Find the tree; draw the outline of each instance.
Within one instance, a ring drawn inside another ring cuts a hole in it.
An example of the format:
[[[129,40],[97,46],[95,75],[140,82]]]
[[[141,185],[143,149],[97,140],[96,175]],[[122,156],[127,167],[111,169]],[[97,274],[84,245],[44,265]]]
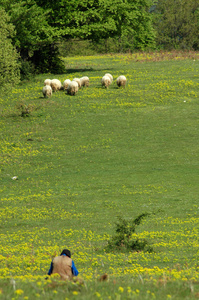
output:
[[[17,48],[20,55],[22,59],[28,59],[39,46],[48,42],[52,42],[53,34],[53,30],[49,25],[47,21],[47,17],[48,11],[45,12],[42,8],[37,5],[34,0],[18,1],[15,2],[11,0],[0,0],[0,4],[2,4],[9,15],[10,16],[10,20],[14,26],[17,34],[13,37],[13,42]]]
[[[104,13],[103,0],[86,0],[82,1],[78,0],[73,0],[69,1],[63,0],[56,1],[48,0],[45,1],[41,0],[36,0],[37,4],[46,9],[50,9],[49,18],[49,23],[54,29],[56,33],[57,37],[61,37],[70,38],[78,37],[95,39],[110,35],[110,34],[116,30],[113,20],[107,18]]]
[[[20,80],[20,76],[18,59],[19,55],[18,54],[15,47],[12,44],[12,42],[11,37],[12,39],[15,33],[13,24],[10,24],[10,19],[3,8],[0,7],[0,17],[1,15],[0,22],[0,90],[3,91],[9,91],[14,85],[18,84]]]
[[[157,44],[161,47],[168,49],[190,49],[199,50],[199,34],[198,36],[199,28],[199,4],[198,0],[162,0],[157,2],[156,7],[153,14],[154,16],[154,25],[157,32]]]
[[[51,72],[62,73],[65,69],[59,56],[59,52],[56,43],[61,37],[66,39],[73,38],[89,39],[96,43],[101,40],[105,40],[110,37],[115,38],[119,41],[120,50],[123,51],[123,45],[132,49],[144,49],[147,47],[152,47],[154,43],[154,33],[151,22],[151,17],[149,11],[149,0],[72,0],[68,1],[64,0],[21,0],[17,1],[9,0],[0,0],[0,4],[10,16],[10,20],[14,25],[17,34],[12,37],[12,41],[20,54],[22,61],[22,65],[21,74],[26,75],[31,69],[30,63],[33,63],[38,72]]]
[[[63,71],[65,70],[64,66],[58,56],[58,52],[55,45],[56,36],[55,34],[56,30],[53,29],[49,24],[47,18],[48,18],[49,10],[45,9],[45,11],[42,7],[38,6],[34,0],[23,0],[14,2],[11,0],[0,0],[0,5],[2,5],[10,16],[10,20],[14,26],[17,34],[12,37],[12,41],[19,53],[21,58],[21,74],[23,77],[28,79],[31,72],[33,72],[32,63],[35,65],[36,71],[41,72],[53,72],[59,70]]]
[[[108,14],[114,21],[116,29],[116,33],[115,35],[118,39],[121,51],[125,47],[132,50],[136,49],[143,50],[147,48],[153,48],[155,44],[154,43],[155,33],[152,26],[152,21],[149,9],[151,5],[151,1],[145,0],[130,0],[126,1],[116,0],[104,0],[105,6],[104,4],[105,10]]]
[[[130,42],[133,46],[134,49],[143,49],[148,46],[149,47],[154,46],[154,32],[152,26],[151,16],[149,12],[150,0],[80,0],[73,0],[69,1],[63,0],[56,1],[48,0],[36,0],[38,5],[40,5],[46,9],[50,9],[49,18],[49,22],[52,27],[55,28],[57,36],[61,36],[67,39],[77,37],[91,40],[96,42],[102,39],[106,39],[110,37],[118,37],[122,42],[122,38],[126,37],[126,41],[130,38]]]

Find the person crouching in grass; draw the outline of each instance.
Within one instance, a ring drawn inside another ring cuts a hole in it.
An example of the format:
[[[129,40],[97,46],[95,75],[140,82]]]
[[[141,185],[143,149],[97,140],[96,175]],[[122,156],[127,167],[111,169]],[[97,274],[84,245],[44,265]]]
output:
[[[49,271],[48,270],[48,275],[54,274],[57,273],[60,275],[61,279],[66,280],[72,280],[75,275],[76,277],[79,273],[75,266],[75,265],[72,259],[71,258],[71,253],[68,249],[64,249],[59,256],[54,257],[54,258],[51,263]]]

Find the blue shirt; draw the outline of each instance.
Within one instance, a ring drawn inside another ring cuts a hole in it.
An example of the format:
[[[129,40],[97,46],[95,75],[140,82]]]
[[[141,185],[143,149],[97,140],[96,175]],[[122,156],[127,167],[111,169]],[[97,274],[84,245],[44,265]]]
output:
[[[79,274],[78,270],[77,270],[73,261],[72,259],[72,267],[71,265],[72,273],[75,277],[76,276]],[[49,272],[48,270],[48,275],[51,275],[53,270],[53,262],[52,260],[50,267]],[[65,256],[66,256],[66,254],[62,254]]]

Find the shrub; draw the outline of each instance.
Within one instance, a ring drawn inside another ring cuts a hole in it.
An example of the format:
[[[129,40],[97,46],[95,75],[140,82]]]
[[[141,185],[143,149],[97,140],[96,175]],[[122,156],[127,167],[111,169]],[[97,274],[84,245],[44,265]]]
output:
[[[21,118],[22,117],[29,117],[31,113],[34,109],[33,105],[29,104],[27,105],[22,101],[16,104],[16,108],[19,110]]]
[[[133,220],[126,220],[121,217],[118,217],[118,222],[116,222],[116,234],[112,236],[112,238],[108,241],[107,250],[118,250],[139,251],[143,251],[152,252],[153,250],[152,248],[145,239],[134,238],[132,235],[135,231],[136,227],[140,224],[143,219],[144,218],[150,214],[147,213],[143,213],[137,217]]]
[[[35,70],[36,68],[37,73],[47,73],[62,74],[66,72],[66,70],[63,62],[59,56],[59,50],[56,44],[51,43],[53,44],[48,44],[35,51],[34,52],[33,56],[31,58],[32,63],[35,65]]]
[[[29,80],[35,76],[35,68],[32,62],[28,61],[21,60],[20,75],[22,81],[25,80]]]

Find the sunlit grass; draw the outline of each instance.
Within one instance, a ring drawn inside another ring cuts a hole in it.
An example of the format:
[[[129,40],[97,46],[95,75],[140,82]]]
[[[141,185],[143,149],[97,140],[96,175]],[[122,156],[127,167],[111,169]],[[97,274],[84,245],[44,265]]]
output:
[[[0,225],[1,233],[0,258],[1,262],[0,277],[0,294],[6,299],[34,299],[38,297],[46,299],[177,299],[197,297],[199,291],[198,238],[199,209],[198,200],[198,117],[199,83],[198,53],[187,53],[188,57],[181,53],[140,53],[136,54],[64,58],[68,73],[60,75],[44,74],[15,88],[8,96],[0,95],[0,188],[1,196]],[[135,237],[144,238],[153,246],[155,252],[114,252],[106,253],[104,249],[115,228],[114,224],[118,215],[128,219],[133,218],[144,212],[152,213],[136,231]],[[70,249],[77,268],[86,285],[66,284],[54,278],[45,280],[52,257],[60,254],[61,250],[66,247]],[[44,99],[42,95],[42,87],[45,78],[72,79],[83,75],[90,76],[90,87],[81,89],[74,98],[62,91],[54,93],[51,99]],[[32,105],[32,110],[28,117],[21,117],[16,105],[21,101],[28,105]],[[114,81],[108,90],[101,87],[101,78],[108,71],[114,76]],[[126,75],[128,82],[124,89],[117,88],[115,80],[120,75]],[[106,272],[110,278],[108,282],[98,282],[98,278]]]

